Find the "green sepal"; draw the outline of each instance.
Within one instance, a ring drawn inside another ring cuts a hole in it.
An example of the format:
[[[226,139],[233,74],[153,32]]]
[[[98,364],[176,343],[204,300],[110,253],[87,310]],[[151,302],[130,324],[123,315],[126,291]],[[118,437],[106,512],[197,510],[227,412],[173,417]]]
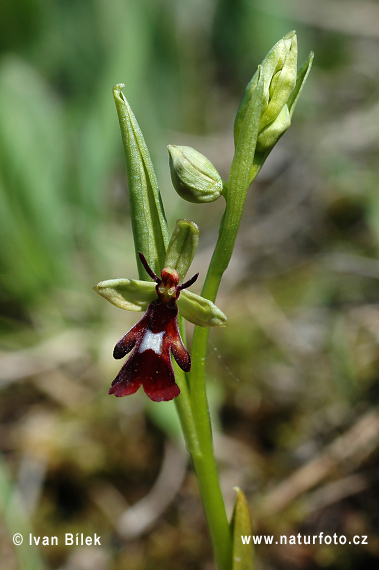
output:
[[[142,252],[151,268],[157,273],[164,263],[168,241],[168,230],[160,194],[156,177],[147,146],[137,121],[122,91],[124,84],[117,84],[112,88],[119,120],[126,162],[129,192],[130,212],[139,277],[144,278],[146,273],[139,259],[138,252]]]
[[[94,291],[120,309],[131,311],[146,311],[149,304],[157,298],[155,287],[155,283],[146,281],[123,279],[113,279],[111,280],[103,281],[94,287]],[[204,327],[222,326],[226,326],[227,319],[223,312],[215,305],[211,301],[184,289],[181,293],[177,302],[180,314],[187,320],[196,325]]]
[[[158,297],[155,290],[156,285],[154,282],[150,282],[138,280],[122,279],[113,279],[100,282],[92,289],[118,308],[130,311],[145,311],[150,303]]]
[[[203,327],[226,326],[227,322],[227,318],[221,310],[209,300],[187,290],[183,290],[177,302],[180,314],[188,321],[196,325]]]
[[[254,570],[254,545],[251,537],[252,533],[252,528],[251,517],[245,495],[237,486],[233,489],[236,491],[237,495],[233,513],[230,525],[232,537],[232,561],[231,570]],[[243,544],[241,536],[249,536],[250,538],[249,544]]]
[[[185,219],[179,219],[177,221],[168,246],[164,267],[168,267],[176,270],[179,276],[179,282],[183,281],[193,260],[199,239],[200,232],[198,227],[195,223]]]

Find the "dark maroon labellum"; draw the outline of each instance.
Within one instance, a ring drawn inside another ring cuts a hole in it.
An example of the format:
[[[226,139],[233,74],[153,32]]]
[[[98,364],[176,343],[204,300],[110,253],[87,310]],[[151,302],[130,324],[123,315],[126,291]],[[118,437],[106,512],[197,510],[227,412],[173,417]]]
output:
[[[198,274],[183,284],[179,286],[179,277],[175,270],[168,268],[163,269],[160,278],[152,271],[143,255],[139,253],[141,261],[150,277],[156,282],[157,299],[150,303],[144,316],[120,340],[115,346],[113,356],[117,359],[122,358],[133,349],[132,353],[113,382],[108,393],[120,397],[135,393],[142,384],[145,392],[152,401],[169,401],[181,393],[176,383],[171,360],[171,352],[181,369],[187,372],[191,369],[190,355],[184,346],[179,332],[177,319],[178,311],[176,301],[179,297],[181,290],[190,286],[196,281]]]

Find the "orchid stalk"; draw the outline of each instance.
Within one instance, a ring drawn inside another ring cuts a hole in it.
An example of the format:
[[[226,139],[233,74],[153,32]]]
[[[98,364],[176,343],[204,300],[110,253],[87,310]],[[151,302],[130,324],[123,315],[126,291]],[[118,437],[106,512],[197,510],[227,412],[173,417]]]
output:
[[[156,176],[145,141],[136,119],[122,91],[123,84],[116,85],[113,91],[126,158],[131,216],[139,279],[120,278],[101,282],[93,289],[120,309],[146,312],[140,321],[115,345],[114,357],[120,358],[132,352],[113,383],[109,393],[119,396],[132,394],[142,385],[147,395],[156,402],[174,399],[185,439],[194,464],[218,570],[253,570],[254,560],[251,549],[241,545],[240,535],[251,534],[251,520],[245,496],[239,488],[231,523],[227,517],[215,459],[206,390],[206,353],[210,326],[226,326],[226,315],[214,304],[222,278],[231,258],[241,219],[247,192],[275,144],[289,127],[295,106],[311,67],[313,53],[297,72],[297,40],[295,32],[290,32],[270,50],[247,87],[236,117],[234,131],[235,151],[227,183],[223,182],[216,169],[206,157],[190,147],[169,145],[168,149],[173,186],[181,198],[190,202],[205,203],[224,197],[225,211],[221,221],[218,239],[200,297],[188,290],[198,275],[182,283],[194,258],[199,239],[199,229],[195,223],[184,219],[178,220],[170,239]],[[195,324],[191,356],[185,347],[183,318]],[[172,365],[171,354],[176,362]]]

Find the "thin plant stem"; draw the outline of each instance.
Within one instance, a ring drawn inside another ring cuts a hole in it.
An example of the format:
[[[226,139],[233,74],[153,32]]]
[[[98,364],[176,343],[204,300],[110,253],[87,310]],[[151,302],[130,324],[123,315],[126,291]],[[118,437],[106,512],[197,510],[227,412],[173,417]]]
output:
[[[193,350],[193,363],[190,375],[191,381],[191,400],[199,444],[199,454],[193,456],[194,465],[200,489],[201,496],[208,524],[218,570],[230,570],[232,553],[232,539],[219,479],[216,462],[214,454],[212,434],[208,405],[205,389],[205,360],[201,355],[206,347],[210,329],[197,328],[199,334],[198,339],[202,342],[198,342],[200,351]]]
[[[187,446],[192,458],[198,482],[212,542],[216,562],[218,570],[230,570],[232,551],[232,541],[219,481],[216,463],[213,450],[212,435],[208,413],[205,391],[198,394],[202,401],[195,398],[188,389],[185,373],[176,367],[176,378],[181,390],[180,396],[175,399],[176,408],[179,416]],[[194,411],[199,406],[200,411],[205,409],[206,414],[202,417]],[[193,353],[193,367],[200,363],[199,359]],[[199,329],[208,335],[208,328]],[[206,335],[205,344],[206,346],[208,337]],[[182,322],[180,326],[182,330]]]
[[[210,531],[217,566],[219,570],[227,570],[231,569],[232,545],[232,539],[220,485],[214,453],[211,423],[209,414],[205,382],[206,378],[205,369],[205,363],[207,347],[209,336],[209,329],[199,327],[195,327],[192,348],[191,388],[190,393],[194,418],[200,450],[199,456],[193,457],[195,468],[199,483],[203,503]],[[248,181],[241,181],[238,176],[234,179],[232,166],[225,212],[221,224],[219,236],[202,291],[202,296],[214,302],[216,298],[218,290],[223,274],[229,263],[232,254],[240,223],[246,195],[246,189],[242,194],[239,187],[243,183],[248,188]],[[261,167],[257,166],[251,175],[254,179],[258,173]],[[229,199],[236,194],[240,199]]]
[[[175,377],[181,392],[179,396],[174,401],[181,425],[187,447],[192,457],[199,454],[199,446],[196,427],[194,419],[187,380],[185,372],[174,362],[175,372]],[[178,322],[181,335],[183,340],[185,340],[185,331],[183,318],[179,314]]]

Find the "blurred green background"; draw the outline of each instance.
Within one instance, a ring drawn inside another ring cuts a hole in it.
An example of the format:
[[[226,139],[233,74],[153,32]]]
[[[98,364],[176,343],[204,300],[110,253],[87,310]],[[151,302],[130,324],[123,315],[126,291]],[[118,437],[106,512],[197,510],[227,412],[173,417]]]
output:
[[[191,219],[200,226],[201,238],[193,269],[204,277],[222,214],[222,203],[192,206],[178,199],[170,184],[166,144],[190,145],[206,155],[226,179],[233,154],[232,123],[246,84],[271,46],[292,28],[298,30],[299,66],[312,49],[315,53],[315,64],[299,102],[292,125],[269,158],[249,195],[233,260],[221,287],[218,304],[229,317],[228,329],[212,331],[208,365],[216,450],[228,511],[232,510],[235,484],[246,490],[257,534],[293,534],[368,535],[367,546],[262,546],[257,549],[258,569],[377,568],[379,553],[378,445],[379,283],[378,76],[379,5],[373,0],[302,0],[2,0],[0,7],[0,293],[1,314],[0,391],[1,498],[0,541],[2,567],[9,569],[112,570],[212,570],[212,555],[194,474],[181,444],[172,404],[151,404],[143,394],[117,400],[106,393],[120,365],[112,359],[113,346],[137,318],[100,300],[91,290],[99,280],[136,275],[121,140],[111,90],[114,83],[125,82],[124,91],[140,123],[157,172],[170,230],[179,216]],[[37,536],[59,536],[59,546],[13,546],[12,534],[30,530]],[[101,547],[64,547],[64,533],[101,535]]]

